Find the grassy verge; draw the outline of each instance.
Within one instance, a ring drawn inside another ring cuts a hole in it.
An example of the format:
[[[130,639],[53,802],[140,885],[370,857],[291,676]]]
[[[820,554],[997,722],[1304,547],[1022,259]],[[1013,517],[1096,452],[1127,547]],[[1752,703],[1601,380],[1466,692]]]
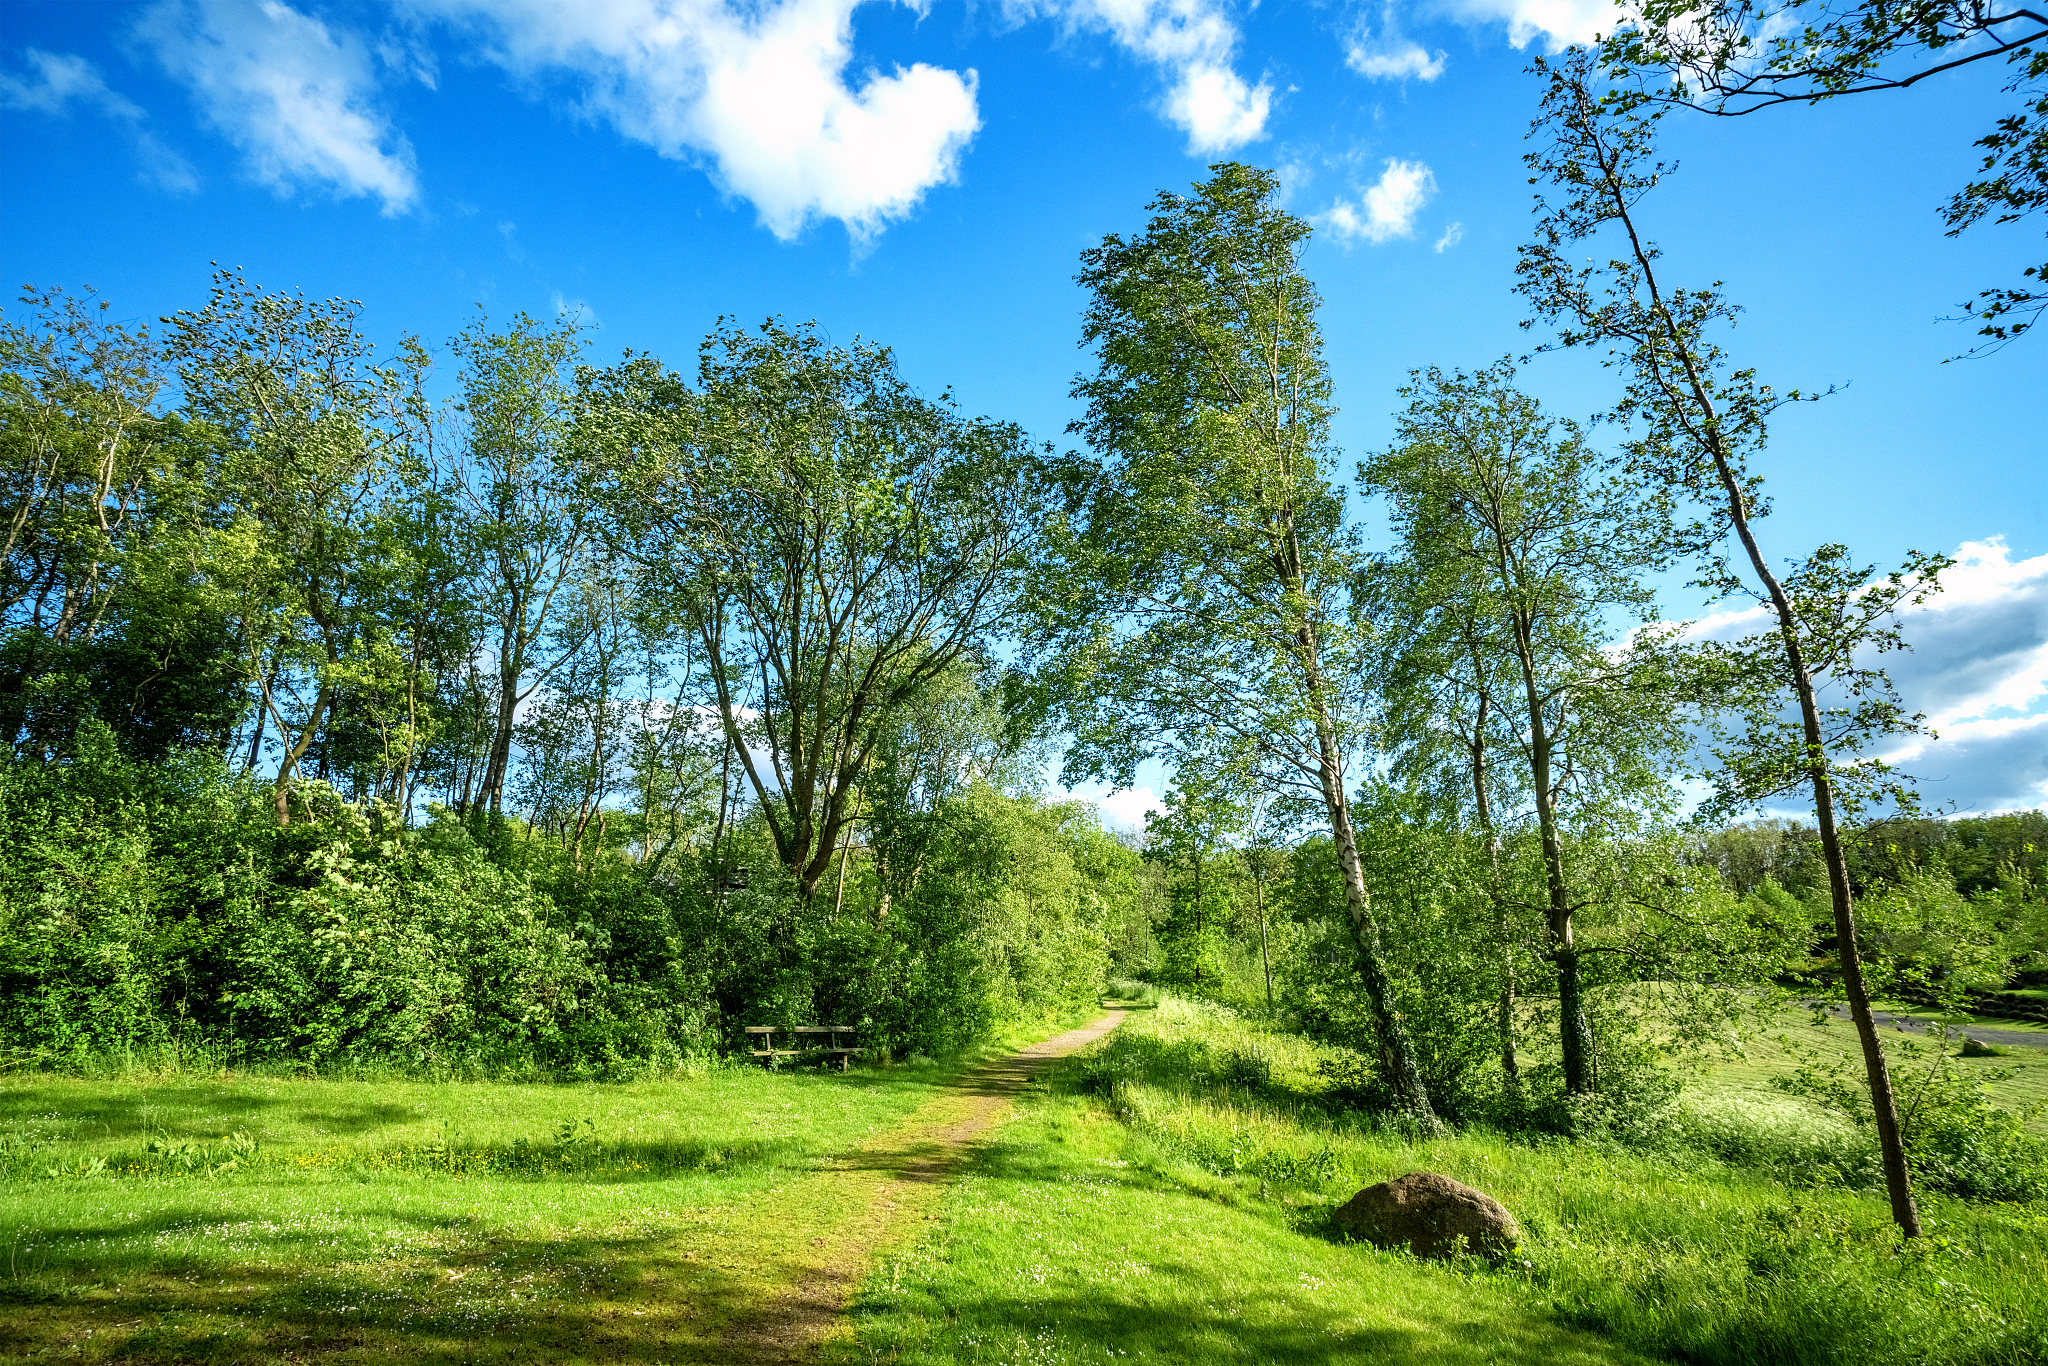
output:
[[[1704,1362],[2020,1364],[2048,1359],[2048,1209],[1927,1200],[1931,1236],[1902,1251],[1875,1192],[1793,1184],[1687,1147],[1651,1152],[1560,1142],[1529,1145],[1479,1133],[1420,1143],[1350,1121],[1321,1102],[1320,1048],[1215,1009],[1169,999],[1055,1074],[1053,1090],[1017,1117],[953,1194],[931,1236],[889,1261],[865,1287],[844,1361],[1081,1363],[1128,1357],[1168,1361],[1627,1361],[1662,1357]],[[1494,1193],[1518,1214],[1528,1237],[1522,1254],[1503,1266],[1428,1264],[1331,1239],[1328,1212],[1362,1185],[1415,1169],[1437,1170]],[[1756,1096],[1695,1097],[1694,1131],[1737,1122],[1763,1133],[1758,1143],[1831,1142],[1840,1135],[1799,1136],[1800,1110]]]

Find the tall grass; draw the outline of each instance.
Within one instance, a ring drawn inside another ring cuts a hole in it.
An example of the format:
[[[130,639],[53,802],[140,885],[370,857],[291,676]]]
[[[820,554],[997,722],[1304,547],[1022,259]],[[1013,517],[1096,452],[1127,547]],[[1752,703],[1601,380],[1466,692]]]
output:
[[[1435,1170],[1484,1189],[1510,1205],[1528,1234],[1523,1250],[1503,1267],[1440,1272],[1507,1287],[1532,1311],[1654,1354],[1710,1363],[2037,1363],[2048,1359],[2048,1203],[1995,1204],[1926,1195],[1927,1237],[1907,1243],[1892,1228],[1865,1133],[1798,1100],[1697,1088],[1626,1141],[1525,1140],[1482,1131],[1426,1140],[1347,1110],[1337,1099],[1342,1053],[1212,1004],[1170,998],[1067,1067],[1063,1083],[1123,1127],[1125,1160],[1180,1187],[1252,1199],[1301,1234],[1321,1235],[1332,1207],[1364,1185],[1417,1169]]]

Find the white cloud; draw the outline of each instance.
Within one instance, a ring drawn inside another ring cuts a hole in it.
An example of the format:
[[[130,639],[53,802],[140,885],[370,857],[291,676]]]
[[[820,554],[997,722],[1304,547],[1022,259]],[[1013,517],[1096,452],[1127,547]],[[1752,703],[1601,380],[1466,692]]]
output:
[[[1462,223],[1453,221],[1434,244],[1434,251],[1440,254],[1455,246],[1462,240],[1463,232]]]
[[[1377,245],[1398,237],[1412,237],[1418,213],[1436,191],[1435,181],[1429,166],[1418,161],[1386,160],[1380,179],[1365,191],[1358,205],[1339,197],[1328,211],[1313,220],[1344,243],[1362,238]]]
[[[20,109],[61,117],[69,113],[74,102],[125,120],[142,118],[142,110],[131,101],[108,88],[94,64],[78,55],[52,53],[32,48],[24,53],[33,75],[25,78],[0,71],[0,107]]]
[[[1415,79],[1434,82],[1445,70],[1447,54],[1440,50],[1433,55],[1420,45],[1405,38],[1400,31],[1392,3],[1382,10],[1380,27],[1377,35],[1362,21],[1346,42],[1346,63],[1354,70],[1372,79]]]
[[[1376,79],[1415,79],[1434,82],[1445,70],[1447,54],[1440,50],[1433,54],[1418,44],[1408,41],[1366,43],[1355,41],[1347,47],[1346,60],[1348,65],[1365,76]]]
[[[404,212],[417,198],[414,152],[405,138],[391,130],[372,102],[376,87],[375,66],[360,39],[276,0],[163,0],[144,13],[136,34],[171,74],[191,89],[206,117],[242,151],[255,178],[281,192],[306,184],[326,184],[345,195],[377,197],[387,216]]]
[[[1912,737],[1884,748],[1881,755],[1914,776],[1926,802],[1972,813],[2048,804],[2048,640],[2048,553],[2015,562],[2001,539],[1965,543],[1955,552],[1956,566],[1943,576],[1944,591],[1902,615],[1903,632],[1912,649],[1880,658],[1909,711],[1925,713],[1939,738]],[[1712,615],[1694,624],[1691,636],[1727,639],[1753,634],[1767,624],[1767,609],[1759,606]]]
[[[1100,784],[1084,784],[1067,790],[1065,795],[1095,804],[1105,828],[1140,833],[1145,830],[1147,813],[1165,810],[1166,803],[1152,787],[1144,785],[1114,790]]]
[[[2024,717],[1993,718],[1956,723],[1942,729],[1938,740],[1916,742],[1884,756],[1912,774],[1923,801],[1932,809],[1951,810],[1960,815],[1980,815],[2001,811],[2048,807],[2048,713]]]
[[[705,162],[722,189],[755,205],[764,226],[787,241],[815,217],[838,219],[860,240],[913,210],[929,188],[956,179],[960,155],[980,126],[974,71],[963,74],[920,63],[850,83],[852,14],[859,0],[782,0],[750,5],[719,0],[423,0],[441,15],[471,23],[486,36],[486,57],[523,78],[567,77],[579,91],[582,110],[670,158]]]
[[[1512,46],[1522,50],[1540,36],[1551,53],[1614,31],[1626,14],[1613,0],[1452,0],[1451,12],[1470,21],[1505,21]]]
[[[1263,137],[1270,112],[1273,87],[1265,80],[1251,86],[1231,68],[1239,38],[1238,30],[1218,0],[1007,0],[1005,10],[1014,19],[1038,16],[1054,18],[1075,29],[1107,33],[1116,43],[1163,70],[1171,84],[1161,106],[1168,119],[1187,134],[1189,153],[1200,155],[1228,152]]]
[[[33,73],[29,78],[0,72],[0,107],[23,109],[61,118],[69,115],[76,106],[97,111],[125,128],[141,160],[143,179],[175,193],[189,193],[197,188],[198,180],[184,159],[154,136],[147,126],[143,109],[108,86],[93,63],[75,54],[57,54],[31,48],[24,54]]]

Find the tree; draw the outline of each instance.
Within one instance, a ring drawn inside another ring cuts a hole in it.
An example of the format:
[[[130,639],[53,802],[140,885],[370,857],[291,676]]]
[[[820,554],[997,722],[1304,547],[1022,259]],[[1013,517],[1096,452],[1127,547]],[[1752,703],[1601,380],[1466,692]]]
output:
[[[105,323],[98,315],[109,306],[55,291],[28,290],[23,299],[34,321],[0,323],[0,449],[4,449],[4,504],[0,504],[0,621],[33,629],[54,643],[91,634],[108,608],[120,552],[155,468],[164,425],[156,405],[170,377],[146,330]]]
[[[205,443],[164,410],[171,370],[147,329],[107,321],[108,303],[55,290],[28,290],[23,298],[28,317],[0,323],[0,730],[19,753],[47,758],[70,752],[80,723],[90,716],[105,722],[128,755],[155,760],[189,743],[225,747],[247,705],[226,614],[206,581],[214,544],[207,514],[215,496],[204,479]]]
[[[1069,512],[1053,529],[1058,546],[1036,595],[1041,610],[1033,648],[1076,740],[1069,767],[1126,784],[1143,754],[1195,754],[1216,737],[1252,745],[1267,776],[1314,797],[1334,836],[1358,960],[1392,1094],[1426,1126],[1435,1119],[1393,996],[1351,829],[1346,761],[1365,737],[1357,674],[1364,627],[1350,612],[1358,549],[1331,471],[1331,384],[1321,353],[1316,291],[1298,264],[1309,225],[1274,206],[1278,180],[1269,172],[1225,162],[1188,195],[1161,194],[1145,232],[1128,240],[1114,234],[1084,253],[1080,280],[1091,296],[1082,334],[1098,365],[1073,386],[1087,413],[1074,425],[1094,454],[1071,457],[1064,472]]]
[[[276,823],[289,823],[289,796],[300,764],[350,691],[383,669],[388,641],[377,607],[395,569],[389,556],[394,508],[386,478],[404,448],[408,374],[425,365],[424,351],[406,347],[395,366],[378,367],[356,324],[357,303],[262,292],[233,271],[219,271],[207,306],[171,316],[167,351],[178,363],[187,414],[220,443],[219,481],[240,555],[224,562],[244,662],[262,714],[277,728],[278,761],[273,786]],[[262,741],[260,723],[250,749],[252,765]]]
[[[724,325],[704,343],[696,389],[644,357],[590,378],[584,410],[632,555],[649,568],[694,636],[710,698],[764,817],[777,852],[807,901],[830,869],[863,773],[896,713],[960,661],[979,654],[1007,617],[1041,519],[1039,461],[1020,428],[959,415],[949,395],[927,400],[897,375],[892,354],[875,345],[830,346],[814,331],[768,322],[757,334]]]
[[[469,442],[455,485],[455,498],[464,513],[480,612],[489,624],[494,666],[494,714],[489,748],[477,789],[457,803],[497,813],[501,810],[519,707],[581,648],[582,633],[551,633],[563,614],[560,597],[591,569],[587,556],[594,542],[593,505],[570,445],[575,428],[573,367],[581,353],[581,327],[571,316],[544,323],[520,312],[503,332],[491,332],[482,317],[454,342],[462,361],[462,409],[468,419]]]
[[[1185,897],[1174,897],[1186,907],[1165,946],[1168,968],[1191,982],[1197,991],[1222,987],[1221,975],[1211,970],[1208,982],[1203,977],[1215,958],[1214,930],[1228,904],[1227,891],[1219,886],[1219,874],[1230,866],[1229,836],[1244,826],[1246,813],[1237,797],[1242,785],[1221,783],[1194,764],[1183,764],[1178,774],[1178,788],[1165,796],[1166,811],[1147,812],[1145,857],[1169,869],[1184,868],[1189,876]]]
[[[915,895],[935,841],[946,838],[946,824],[958,801],[977,783],[1008,791],[1017,787],[1016,763],[1029,747],[1005,707],[994,673],[983,660],[962,656],[889,713],[858,782],[854,815],[841,839],[839,884],[842,891],[856,828],[864,826],[876,884],[875,919],[886,919],[895,900]]]
[[[1541,191],[1536,241],[1522,248],[1518,286],[1542,318],[1559,326],[1558,345],[1605,347],[1627,380],[1616,416],[1633,429],[1628,465],[1649,489],[1688,497],[1702,514],[1676,543],[1700,557],[1699,585],[1718,599],[1745,593],[1767,608],[1767,630],[1735,643],[1708,643],[1698,651],[1701,690],[1732,720],[1715,748],[1721,807],[1738,811],[1799,787],[1810,793],[1826,868],[1843,986],[1860,1037],[1894,1219],[1909,1237],[1920,1232],[1889,1075],[1860,966],[1854,904],[1838,821],[1876,796],[1907,797],[1880,762],[1860,756],[1881,736],[1919,729],[1867,655],[1902,646],[1896,613],[1935,590],[1943,557],[1913,554],[1902,569],[1875,579],[1839,545],[1823,546],[1781,577],[1761,545],[1755,523],[1768,509],[1747,460],[1765,445],[1767,420],[1783,400],[1749,369],[1733,370],[1709,330],[1732,323],[1736,310],[1716,289],[1667,288],[1657,275],[1658,251],[1640,229],[1639,206],[1668,170],[1653,160],[1655,118],[1595,90],[1596,62],[1582,49],[1537,66],[1547,83],[1529,164]],[[1617,256],[1604,265],[1576,264],[1568,254],[1606,229],[1619,238]],[[1732,535],[1748,575],[1738,570],[1724,547]],[[1823,708],[1823,685],[1842,702]]]
[[[1471,586],[1447,583],[1405,558],[1381,560],[1374,577],[1381,618],[1391,624],[1379,643],[1385,661],[1381,669],[1382,747],[1392,759],[1391,774],[1399,782],[1434,799],[1441,810],[1468,813],[1486,849],[1488,898],[1492,904],[1499,973],[1496,1025],[1504,1086],[1519,1091],[1520,1071],[1517,1042],[1517,961],[1521,937],[1515,931],[1504,877],[1501,808],[1525,790],[1511,765],[1498,758],[1517,747],[1511,709],[1498,699],[1512,698],[1509,658],[1496,639],[1500,623],[1484,596]]]
[[[1651,0],[1636,20],[1623,25],[1602,46],[1602,58],[1616,78],[1634,84],[1637,98],[1698,109],[1719,116],[1739,116],[1784,105],[1810,105],[1850,95],[1905,90],[1933,76],[2001,57],[2014,71],[2005,91],[2023,96],[2019,111],[2004,116],[1974,145],[1984,150],[1978,177],[1953,195],[1942,211],[1951,237],[1989,217],[2007,224],[2048,206],[2048,10],[1992,0],[1853,0],[1840,4],[1802,0]],[[2023,270],[2023,285],[1988,288],[1964,308],[1979,318],[1981,335],[1994,347],[2023,335],[2048,306],[2048,263]]]
[[[1498,846],[1485,757],[1492,713],[1514,708],[1513,730],[1526,767],[1515,786],[1532,804],[1543,864],[1548,952],[1558,976],[1565,1083],[1573,1094],[1596,1090],[1594,1042],[1582,998],[1581,955],[1573,922],[1584,895],[1565,865],[1565,828],[1569,816],[1604,824],[1632,805],[1657,802],[1664,788],[1662,763],[1682,745],[1669,700],[1650,685],[1642,651],[1610,651],[1611,616],[1651,621],[1656,603],[1643,578],[1665,558],[1663,499],[1600,476],[1601,459],[1574,424],[1556,424],[1513,385],[1514,369],[1504,363],[1470,375],[1427,369],[1405,387],[1397,448],[1361,466],[1361,479],[1389,496],[1407,583],[1400,614],[1420,625],[1408,641],[1409,669],[1429,667],[1417,654],[1443,659],[1473,712],[1456,720],[1471,775],[1474,809],[1491,848]]]

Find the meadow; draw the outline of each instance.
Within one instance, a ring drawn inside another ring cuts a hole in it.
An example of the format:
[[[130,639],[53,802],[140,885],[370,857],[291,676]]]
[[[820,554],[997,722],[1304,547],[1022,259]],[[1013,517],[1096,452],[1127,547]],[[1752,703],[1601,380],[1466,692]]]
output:
[[[1328,1050],[1215,1006],[1170,998],[1055,1074],[1049,1092],[1022,1111],[953,1191],[930,1235],[880,1268],[856,1307],[857,1334],[838,1351],[842,1362],[1314,1361],[1580,1361],[2028,1363],[2048,1358],[2048,1208],[1924,1197],[1929,1236],[1910,1245],[1897,1239],[1881,1192],[1827,1182],[1818,1158],[1869,1143],[1849,1126],[1795,1098],[1703,1073],[1652,1145],[1505,1138],[1476,1131],[1421,1141],[1326,1104]],[[1330,1210],[1364,1185],[1423,1168],[1484,1188],[1516,1213],[1526,1241],[1506,1263],[1435,1264],[1342,1241],[1329,1227]]]
[[[7,1360],[268,1361],[282,1359],[447,1361],[692,1359],[775,1296],[797,1251],[846,1214],[829,1189],[800,1178],[933,1099],[949,1070],[902,1066],[847,1074],[727,1068],[655,1083],[560,1086],[382,1080],[9,1078],[0,1088],[6,1178],[0,1186],[0,1243],[5,1259],[0,1356]]]
[[[1650,1142],[1512,1139],[1476,1130],[1425,1140],[1357,1114],[1332,1096],[1334,1050],[1219,1005],[1155,994],[1102,1043],[1051,1067],[1013,1098],[1011,1115],[950,1179],[887,1184],[975,1099],[975,1059],[838,1072],[717,1068],[655,1082],[549,1085],[361,1079],[15,1076],[0,1082],[0,1358],[9,1361],[753,1361],[823,1356],[833,1362],[1358,1361],[2023,1363],[2048,1354],[2048,1208],[1925,1197],[1931,1236],[1902,1246],[1878,1193],[1828,1178],[1865,1139],[1846,1123],[1759,1083],[1769,1057],[1700,1075]],[[1332,1234],[1329,1212],[1362,1185],[1423,1168],[1487,1189],[1515,1211],[1526,1241],[1507,1262],[1428,1263]],[[2039,1060],[2027,1055],[2017,1083],[2037,1085]]]

